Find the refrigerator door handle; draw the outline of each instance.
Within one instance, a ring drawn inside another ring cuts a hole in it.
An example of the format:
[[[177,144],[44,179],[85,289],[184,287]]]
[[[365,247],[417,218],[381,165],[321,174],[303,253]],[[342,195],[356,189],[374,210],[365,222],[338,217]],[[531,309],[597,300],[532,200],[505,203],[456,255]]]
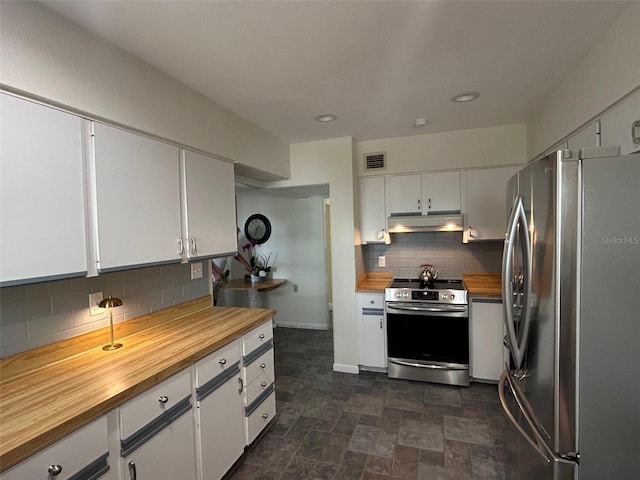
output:
[[[517,385],[511,381],[509,371],[505,369],[499,381],[498,388],[499,398],[504,411],[511,422],[520,433],[543,458],[547,463],[562,459],[555,454],[544,440],[538,430],[538,423],[529,403],[520,389]],[[530,428],[534,438],[525,431],[516,419],[506,403],[505,388],[505,384],[508,384],[510,390],[515,399],[522,414]]]
[[[509,347],[517,370],[521,368],[528,339],[530,315],[530,308],[529,301],[531,289],[531,248],[528,230],[528,224],[521,195],[515,197],[514,207],[511,212],[503,250],[502,267],[502,289],[504,318],[507,331]],[[518,338],[516,334],[513,313],[513,307],[511,299],[514,293],[514,285],[511,280],[512,263],[516,237],[518,230],[520,225],[524,261],[522,278],[519,282],[523,288],[522,321],[518,332],[522,335]]]

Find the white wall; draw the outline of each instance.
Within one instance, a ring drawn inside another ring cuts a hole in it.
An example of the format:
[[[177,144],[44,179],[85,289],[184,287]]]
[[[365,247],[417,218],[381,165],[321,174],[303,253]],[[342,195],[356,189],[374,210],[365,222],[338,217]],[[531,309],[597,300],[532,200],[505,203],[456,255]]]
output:
[[[35,2],[0,2],[0,81],[3,87],[19,91],[108,121],[135,129],[261,170],[265,179],[290,178],[288,144],[287,144],[120,49],[84,30]]]
[[[324,199],[320,197],[313,197],[301,199],[276,196],[260,190],[243,191],[237,193],[238,224],[242,230],[246,218],[255,213],[264,214],[271,221],[272,233],[268,241],[256,248],[256,253],[271,256],[275,270],[272,277],[286,279],[287,283],[277,289],[267,293],[259,293],[261,307],[277,309],[275,320],[277,325],[303,328],[328,329],[328,304],[325,274],[324,212]],[[239,278],[245,274],[237,262],[233,262],[231,278]],[[233,296],[235,302],[246,300],[246,293],[236,292]],[[228,306],[230,299],[225,295],[225,301]],[[239,247],[242,247],[244,239],[242,235]],[[298,291],[294,292],[294,285],[298,286]]]
[[[330,227],[331,231],[331,261],[334,343],[334,370],[354,373],[358,373],[358,367],[355,289],[354,214],[354,203],[353,141],[350,137],[322,141],[301,143],[291,145],[291,181],[274,182],[270,185],[275,187],[329,184],[331,207]]]
[[[542,154],[585,124],[596,117],[607,108],[640,85],[640,2],[632,2],[605,35],[587,55],[578,62],[572,71],[552,94],[547,97],[536,114],[531,118],[527,125],[528,159],[532,159]]]
[[[526,124],[513,124],[493,127],[383,139],[359,142],[356,147],[357,176],[430,171],[525,163],[527,159],[526,132]],[[384,151],[387,155],[387,169],[371,172],[365,172],[363,154]]]

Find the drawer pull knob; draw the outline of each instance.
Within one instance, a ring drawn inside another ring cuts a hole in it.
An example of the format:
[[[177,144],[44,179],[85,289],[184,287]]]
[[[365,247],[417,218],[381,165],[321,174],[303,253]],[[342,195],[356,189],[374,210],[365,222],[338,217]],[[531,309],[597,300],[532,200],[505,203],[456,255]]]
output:
[[[262,418],[266,419],[270,416],[266,413],[264,413],[262,416]]]
[[[263,388],[267,386],[267,382],[261,382],[261,385]]]
[[[219,360],[219,364],[221,365],[225,365],[227,363],[226,359],[222,358],[224,359]]]
[[[163,395],[164,396],[160,396],[158,400],[161,403],[166,404],[168,401],[169,400],[168,397]]]
[[[261,333],[259,336],[260,339],[264,339],[265,337],[265,335]]]
[[[50,475],[55,476],[59,475],[62,471],[63,470],[61,465],[52,465],[48,467],[48,470],[47,470]]]
[[[266,364],[264,363],[262,363],[258,366],[260,366],[260,368],[264,369],[266,368]]]

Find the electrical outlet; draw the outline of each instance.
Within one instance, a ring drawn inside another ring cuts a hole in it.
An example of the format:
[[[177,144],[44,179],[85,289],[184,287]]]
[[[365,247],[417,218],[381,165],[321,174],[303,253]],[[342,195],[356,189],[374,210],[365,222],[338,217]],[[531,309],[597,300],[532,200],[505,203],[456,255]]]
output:
[[[103,313],[104,309],[97,306],[103,299],[103,292],[97,292],[95,293],[89,294],[89,300],[90,316],[94,316]]]
[[[296,293],[298,292],[298,286],[297,284],[293,284],[293,292]]]
[[[203,274],[202,267],[202,263],[198,262],[199,263],[192,263],[191,266],[191,279],[197,279],[202,278]]]
[[[386,257],[384,256],[378,256],[378,267],[385,267],[386,265]]]

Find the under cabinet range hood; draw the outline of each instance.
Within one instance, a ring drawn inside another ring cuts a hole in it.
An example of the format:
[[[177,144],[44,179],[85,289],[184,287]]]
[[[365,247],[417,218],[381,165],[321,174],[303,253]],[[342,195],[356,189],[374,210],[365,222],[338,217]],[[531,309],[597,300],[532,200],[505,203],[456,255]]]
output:
[[[392,216],[388,217],[388,231],[391,233],[416,232],[444,232],[463,231],[463,223],[462,214],[438,214],[434,215]]]

